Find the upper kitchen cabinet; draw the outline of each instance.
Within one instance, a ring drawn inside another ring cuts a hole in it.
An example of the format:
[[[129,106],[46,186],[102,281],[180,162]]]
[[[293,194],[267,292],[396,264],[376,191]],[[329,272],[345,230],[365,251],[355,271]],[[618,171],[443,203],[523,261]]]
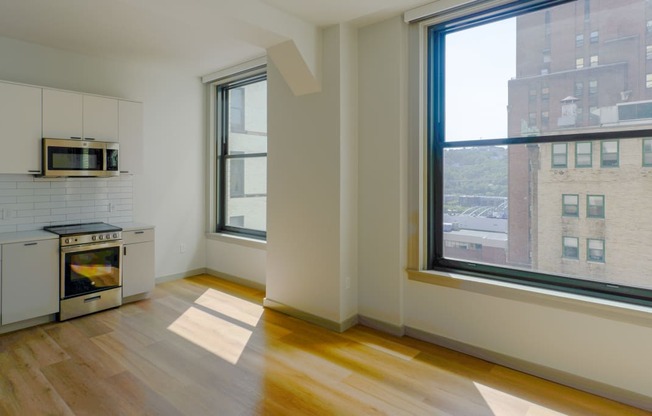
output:
[[[82,127],[83,102],[82,95],[78,93],[55,90],[43,89],[43,137],[47,138],[68,139],[72,138],[81,139],[83,134]]]
[[[119,99],[118,108],[119,129],[120,157],[119,164],[121,173],[139,174],[143,172],[143,104],[138,102],[124,101]]]
[[[118,142],[118,100],[116,99],[86,95],[83,95],[83,138],[87,140],[93,140],[113,142]]]
[[[93,140],[114,142],[118,140],[118,99],[100,97],[64,91],[43,89],[43,137],[52,138]]]
[[[24,174],[31,173],[37,173],[41,171],[40,158],[41,130],[41,89],[39,88],[0,82],[0,173]]]

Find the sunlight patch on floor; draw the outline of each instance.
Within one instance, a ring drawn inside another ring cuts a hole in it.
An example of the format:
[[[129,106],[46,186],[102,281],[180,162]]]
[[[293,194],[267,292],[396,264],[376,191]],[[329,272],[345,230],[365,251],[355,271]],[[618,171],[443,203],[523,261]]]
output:
[[[565,416],[563,414],[523,399],[478,383],[474,382],[475,386],[495,416]]]
[[[198,306],[191,307],[187,310],[168,327],[169,330],[207,351],[216,355],[230,363],[236,365],[263,313],[263,306],[256,305],[233,296],[222,293],[212,289],[207,289],[195,302]]]

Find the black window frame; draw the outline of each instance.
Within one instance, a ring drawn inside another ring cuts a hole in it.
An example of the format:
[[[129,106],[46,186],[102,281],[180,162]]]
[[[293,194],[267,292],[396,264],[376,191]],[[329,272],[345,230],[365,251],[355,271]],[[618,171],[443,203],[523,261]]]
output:
[[[575,0],[528,0],[493,8],[429,26],[427,30],[426,65],[426,179],[426,234],[426,270],[459,273],[476,277],[592,297],[648,306],[652,306],[652,290],[553,274],[449,258],[444,257],[444,149],[480,146],[531,144],[571,143],[577,142],[630,139],[652,136],[652,128],[642,128],[638,130],[602,131],[562,134],[551,134],[523,137],[513,137],[446,142],[445,137],[445,99],[446,95],[445,52],[445,36],[451,33],[535,11],[540,11]]]
[[[262,240],[267,240],[267,231],[260,230],[230,225],[227,222],[227,209],[226,205],[229,198],[227,182],[227,166],[229,160],[246,162],[247,158],[267,158],[268,153],[233,153],[229,152],[229,133],[230,109],[229,102],[230,92],[255,83],[268,80],[266,70],[261,72],[257,70],[250,74],[244,74],[231,81],[215,85],[216,91],[216,112],[215,117],[216,121],[216,170],[217,180],[216,205],[217,209],[216,216],[216,232],[237,235]],[[244,132],[244,124],[240,127],[233,132]],[[247,99],[243,97],[243,103]],[[242,119],[244,123],[244,114]]]

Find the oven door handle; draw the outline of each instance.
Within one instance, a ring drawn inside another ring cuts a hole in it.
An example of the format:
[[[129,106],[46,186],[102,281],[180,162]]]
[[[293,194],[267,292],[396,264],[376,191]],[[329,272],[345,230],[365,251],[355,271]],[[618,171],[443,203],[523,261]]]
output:
[[[112,241],[114,242],[97,243],[93,243],[78,245],[71,246],[61,247],[61,253],[71,253],[105,248],[118,247],[122,246],[122,241]]]

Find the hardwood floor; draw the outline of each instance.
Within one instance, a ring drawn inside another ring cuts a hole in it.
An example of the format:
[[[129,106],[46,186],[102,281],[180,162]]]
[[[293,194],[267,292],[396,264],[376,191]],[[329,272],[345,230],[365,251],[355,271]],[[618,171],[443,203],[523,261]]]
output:
[[[396,338],[359,326],[340,335],[261,307],[263,293],[207,276],[198,276],[158,285],[151,299],[61,323],[52,323],[0,336],[0,415],[365,415],[369,414],[408,415],[646,415],[650,413],[552,383],[410,338]]]

